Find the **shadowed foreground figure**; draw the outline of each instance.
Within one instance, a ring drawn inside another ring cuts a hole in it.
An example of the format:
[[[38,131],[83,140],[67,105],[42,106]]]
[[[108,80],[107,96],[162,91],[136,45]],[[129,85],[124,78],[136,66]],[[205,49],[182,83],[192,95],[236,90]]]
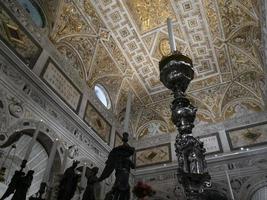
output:
[[[64,173],[62,178],[60,182],[58,196],[57,200],[69,200],[73,197],[77,186],[79,175],[75,173],[75,170],[79,163],[78,161],[74,161],[72,166],[67,169],[66,170]]]
[[[115,175],[116,179],[111,191],[106,194],[105,200],[129,200],[130,198],[130,192],[129,177],[130,169],[134,169],[134,164],[130,159],[130,157],[134,154],[135,150],[133,147],[129,146],[128,141],[128,133],[124,132],[126,133],[123,133],[123,144],[117,147],[113,148],[111,152],[109,154],[107,162],[106,160],[106,165],[99,179],[99,181],[101,181],[109,177],[114,170],[115,170]]]
[[[3,200],[7,198],[12,194],[15,192],[17,184],[18,184],[19,179],[21,179],[21,177],[25,175],[25,173],[20,171],[15,171],[15,172],[12,178],[11,177],[11,182],[9,184],[7,189],[0,200]]]
[[[26,200],[26,196],[29,188],[30,188],[33,178],[34,171],[33,170],[29,170],[27,174],[25,175],[27,176],[21,176],[18,180],[16,187],[16,190],[11,200]]]
[[[96,175],[97,175],[99,168],[97,167],[93,167],[91,171],[92,174],[88,177],[87,184],[82,200],[96,200],[95,191],[95,183],[99,182],[98,181],[98,179]]]

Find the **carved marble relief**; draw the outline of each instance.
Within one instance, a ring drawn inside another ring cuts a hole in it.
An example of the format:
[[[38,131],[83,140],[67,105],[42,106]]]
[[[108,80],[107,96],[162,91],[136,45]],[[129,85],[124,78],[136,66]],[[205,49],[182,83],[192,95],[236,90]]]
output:
[[[221,153],[223,152],[221,142],[219,136],[219,134],[217,133],[213,133],[215,134],[206,135],[199,138],[202,143],[203,141],[204,147],[206,150],[205,154],[217,153]]]
[[[171,151],[170,144],[166,144],[158,146],[148,148],[146,149],[140,149],[136,150],[135,159],[136,168],[137,167],[145,167],[145,166],[161,164],[171,162]]]
[[[70,143],[70,141],[64,141],[68,143],[66,147],[73,145],[73,142],[79,141],[87,148],[91,151],[93,155],[100,156],[99,160],[105,159],[107,152],[104,147],[100,146],[99,144],[95,144],[95,139],[87,132],[91,132],[91,130],[86,131],[82,129],[77,127],[77,125],[73,119],[69,119],[55,103],[51,99],[44,95],[43,91],[40,91],[40,88],[36,88],[30,81],[16,70],[15,66],[5,61],[4,63],[4,58],[0,57],[0,80],[3,81],[1,84],[8,84],[13,87],[17,92],[28,97],[26,104],[22,99],[16,99],[12,100],[12,95],[7,99],[4,98],[3,105],[5,109],[8,116],[8,121],[11,116],[12,118],[12,124],[5,125],[3,133],[5,137],[0,136],[0,141],[1,143],[7,139],[6,132],[9,130],[11,125],[17,121],[23,119],[22,124],[23,127],[23,121],[30,121],[38,119],[41,119],[40,115],[32,111],[32,109],[37,109],[42,111],[43,117],[47,117],[57,124],[60,124],[61,128],[62,128],[66,131],[63,133],[69,135],[66,137],[73,137],[76,139]],[[14,131],[21,128],[14,126],[12,130]],[[31,108],[26,107],[30,101]],[[31,123],[28,125],[32,126]],[[20,114],[23,112],[23,115]]]
[[[41,48],[40,47],[32,38],[26,31],[15,19],[5,8],[1,2],[0,7],[1,7],[0,16],[0,38],[6,45],[10,47],[12,51],[20,57],[26,65],[32,68],[35,63],[41,52]]]
[[[75,111],[78,112],[79,106],[82,96],[81,92],[75,86],[71,81],[60,69],[55,63],[55,62],[50,59],[49,58],[45,66],[41,75],[41,77],[48,85],[50,87]]]
[[[238,129],[227,131],[227,137],[229,141],[230,146],[232,150],[239,149],[242,147],[251,147],[257,145],[262,145],[267,143],[267,133],[266,135],[267,129],[267,124],[260,124],[258,125],[253,125],[239,129]]]
[[[91,127],[92,127],[95,132],[99,135],[99,137],[107,143],[109,143],[110,142],[111,126],[100,114],[96,109],[97,108],[93,107],[88,101],[86,108],[84,117],[84,121]]]

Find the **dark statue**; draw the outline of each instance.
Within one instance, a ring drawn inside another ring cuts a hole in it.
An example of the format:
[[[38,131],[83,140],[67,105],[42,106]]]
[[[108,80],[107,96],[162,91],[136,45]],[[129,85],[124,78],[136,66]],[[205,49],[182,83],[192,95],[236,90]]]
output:
[[[106,165],[99,179],[99,181],[101,181],[109,177],[114,170],[115,170],[115,178],[116,176],[115,182],[111,190],[111,191],[106,194],[105,200],[129,200],[130,198],[130,191],[129,178],[130,170],[136,167],[134,165],[130,158],[134,153],[135,149],[128,144],[128,133],[124,132],[126,133],[123,133],[123,144],[117,147],[113,148],[111,152],[109,154],[108,158],[106,162]]]
[[[192,130],[194,127],[194,123],[196,116],[197,108],[191,104],[185,93],[189,84],[194,77],[194,73],[192,60],[186,56],[183,55],[179,52],[175,51],[169,57],[163,57],[159,64],[160,74],[160,80],[168,89],[172,90],[174,97],[171,107],[172,115],[172,121],[176,126],[179,134],[177,135],[175,145],[176,153],[178,161],[178,172],[177,174],[179,183],[182,184],[188,200],[195,200],[199,199],[200,195],[206,187],[210,185],[210,176],[207,170],[207,165],[205,159],[205,149],[202,142],[198,139],[192,136]]]
[[[82,200],[96,200],[95,191],[95,185],[98,181],[98,179],[96,175],[97,175],[99,169],[97,168],[99,167],[94,167],[91,169],[91,173],[90,175],[87,179],[87,185],[84,193],[83,196]]]
[[[66,169],[60,182],[57,200],[71,200],[72,196],[73,197],[77,187],[78,183],[79,176],[80,175],[76,174],[75,170],[77,167],[79,163],[78,161],[74,161],[72,166],[67,169]]]
[[[20,171],[15,171],[15,172],[12,178],[11,177],[11,182],[9,184],[7,189],[0,200],[3,200],[7,198],[12,194],[15,192],[17,185],[18,187],[19,181],[25,174],[24,172]]]
[[[6,191],[1,199],[2,200],[6,198],[12,194],[13,192],[14,194],[11,200],[26,200],[26,196],[29,188],[30,188],[32,181],[34,172],[33,170],[29,170],[27,174],[25,176],[25,173],[21,171],[15,171],[15,173],[11,180],[11,181]]]

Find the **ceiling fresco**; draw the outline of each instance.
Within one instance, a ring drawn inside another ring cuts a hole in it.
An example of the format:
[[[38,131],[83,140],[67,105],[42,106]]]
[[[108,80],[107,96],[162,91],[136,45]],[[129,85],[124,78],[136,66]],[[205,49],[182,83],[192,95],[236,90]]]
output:
[[[171,17],[173,21],[175,41],[179,50],[193,59],[195,74],[195,78],[188,88],[188,96],[198,108],[197,124],[215,123],[229,118],[236,117],[242,114],[261,111],[264,107],[262,92],[264,85],[263,65],[261,47],[261,33],[259,9],[260,5],[257,0],[140,0],[81,0],[62,2],[61,9],[50,37],[58,49],[73,65],[73,69],[78,71],[81,79],[85,81],[90,90],[97,83],[103,85],[109,93],[112,101],[112,110],[122,122],[123,120],[128,92],[132,91],[134,95],[131,120],[131,128],[138,138],[142,138],[150,133],[153,127],[157,127],[159,133],[175,131],[170,119],[170,103],[172,99],[171,92],[164,87],[159,80],[158,63],[162,56],[167,56],[170,52],[166,23],[167,17]]]

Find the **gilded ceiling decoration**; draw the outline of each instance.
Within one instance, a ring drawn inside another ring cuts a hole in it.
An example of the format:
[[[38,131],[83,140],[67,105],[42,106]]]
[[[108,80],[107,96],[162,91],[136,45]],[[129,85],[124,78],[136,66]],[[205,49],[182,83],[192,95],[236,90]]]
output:
[[[51,38],[63,55],[73,63],[73,67],[78,70],[90,89],[96,83],[102,84],[108,91],[113,104],[113,112],[122,118],[125,108],[127,96],[130,89],[134,94],[134,100],[132,112],[131,125],[134,131],[142,130],[139,127],[148,127],[153,120],[163,124],[167,132],[174,131],[170,118],[169,108],[171,100],[171,93],[159,81],[158,63],[162,56],[170,54],[166,24],[167,16],[174,20],[174,29],[175,41],[179,50],[193,59],[195,71],[195,78],[188,88],[188,94],[198,108],[197,124],[214,123],[236,116],[240,108],[248,113],[263,110],[262,90],[264,83],[262,76],[263,72],[263,63],[260,50],[261,40],[261,33],[259,9],[260,4],[258,0],[193,0],[186,1],[178,0],[174,1],[160,0],[101,0],[97,1],[85,0],[82,1],[70,1],[64,2],[53,32],[51,34]]]
[[[175,15],[172,8],[171,4],[169,0],[126,0],[126,3],[128,7],[130,12],[132,12],[133,17],[141,33],[143,33],[151,30],[158,27],[166,24],[166,20],[168,17],[175,18]]]

